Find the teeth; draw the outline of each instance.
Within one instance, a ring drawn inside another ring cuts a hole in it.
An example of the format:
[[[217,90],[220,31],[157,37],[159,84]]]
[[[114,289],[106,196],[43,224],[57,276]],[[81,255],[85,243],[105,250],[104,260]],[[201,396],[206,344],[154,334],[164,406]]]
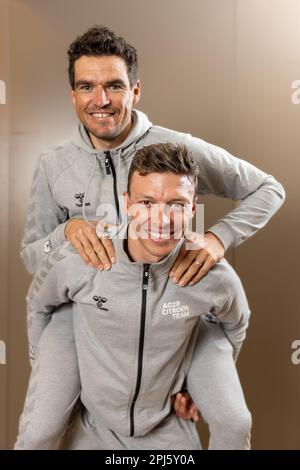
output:
[[[160,239],[158,238],[164,239],[168,239],[170,235],[169,233],[164,233],[166,234],[160,233],[151,232],[151,236],[154,238]]]
[[[99,118],[104,118],[112,116],[110,115],[112,114],[104,113],[93,113],[93,116]]]

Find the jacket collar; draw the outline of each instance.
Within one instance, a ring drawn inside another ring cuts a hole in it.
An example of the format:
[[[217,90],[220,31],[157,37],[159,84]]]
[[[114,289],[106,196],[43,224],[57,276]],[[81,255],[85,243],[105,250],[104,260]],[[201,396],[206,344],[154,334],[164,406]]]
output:
[[[136,144],[145,134],[149,130],[152,125],[148,118],[145,114],[140,111],[132,109],[133,124],[132,129],[126,138],[119,147],[117,147],[111,150],[111,154],[123,152],[129,147]],[[98,150],[93,147],[86,129],[85,128],[82,123],[79,123],[73,134],[72,138],[72,142],[78,147],[88,153],[100,156],[104,154],[104,150]]]
[[[114,246],[116,251],[117,263],[122,263],[122,267],[127,271],[133,274],[138,274],[143,270],[143,266],[147,263],[138,262],[134,262],[130,260],[125,250],[124,245],[125,240],[127,237],[128,228],[129,224],[128,221],[122,225],[118,232],[114,234],[113,239]],[[168,273],[173,265],[175,261],[184,242],[183,237],[178,242],[178,243],[170,253],[157,263],[151,263],[150,271],[153,275],[157,276]]]

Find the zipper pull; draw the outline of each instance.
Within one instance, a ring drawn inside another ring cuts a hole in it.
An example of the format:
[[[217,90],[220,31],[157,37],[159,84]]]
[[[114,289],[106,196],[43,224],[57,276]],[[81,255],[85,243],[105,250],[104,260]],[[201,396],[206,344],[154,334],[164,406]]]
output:
[[[147,290],[148,289],[148,285],[149,275],[150,264],[146,264],[144,265],[143,280],[143,290]]]
[[[110,152],[108,151],[106,152],[105,153],[105,162],[106,174],[109,175],[111,174],[111,170],[110,157]]]

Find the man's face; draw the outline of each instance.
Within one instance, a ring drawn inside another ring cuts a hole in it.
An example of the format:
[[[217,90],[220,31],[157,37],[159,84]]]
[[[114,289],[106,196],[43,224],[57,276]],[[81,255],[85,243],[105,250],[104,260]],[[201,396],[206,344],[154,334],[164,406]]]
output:
[[[130,229],[130,237],[135,239],[135,247],[137,247],[140,255],[148,255],[149,259],[155,262],[167,255],[175,246],[183,235],[187,227],[195,212],[195,205],[194,201],[195,189],[194,183],[186,176],[177,175],[172,173],[153,173],[143,176],[137,172],[133,172],[130,189],[130,194],[126,193],[125,198],[125,206],[128,214],[131,218]]]
[[[131,119],[131,114],[132,106],[138,102],[140,97],[140,85],[138,80],[131,89],[125,61],[117,56],[83,56],[75,61],[75,88],[72,92],[72,100],[75,105],[78,116],[80,120],[89,132],[91,140],[96,148],[110,148],[115,147],[121,144],[129,132],[132,124]]]

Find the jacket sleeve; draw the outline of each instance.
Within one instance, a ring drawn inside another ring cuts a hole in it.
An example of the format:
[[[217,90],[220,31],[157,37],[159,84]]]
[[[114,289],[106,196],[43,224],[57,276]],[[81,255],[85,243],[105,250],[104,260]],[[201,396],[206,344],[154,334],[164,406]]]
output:
[[[198,195],[211,194],[228,198],[241,203],[207,230],[218,236],[226,250],[239,245],[253,235],[264,226],[283,204],[285,197],[283,186],[271,176],[265,173],[246,161],[237,158],[221,148],[191,136],[187,136],[186,143],[198,163],[199,172],[198,189]]]
[[[54,249],[62,244],[65,240],[64,230],[68,219],[68,211],[64,208],[58,206],[52,195],[50,186],[44,166],[42,156],[39,161],[34,175],[31,189],[30,204],[27,214],[27,219],[23,238],[21,244],[21,257],[28,272],[35,273],[40,263],[47,252],[47,247]]]
[[[81,279],[84,275],[86,271],[86,267],[80,260],[78,254],[71,254],[67,247],[68,243],[46,255],[33,279],[26,299],[28,316],[28,327],[29,341],[31,349],[35,349],[41,335],[51,318],[52,314],[60,314],[58,307],[72,300]]]
[[[215,285],[214,291],[215,304],[213,311],[213,313],[233,347],[235,360],[236,360],[246,335],[246,331],[249,325],[250,311],[246,295],[241,282],[239,278],[231,266],[227,263],[222,266],[222,272],[220,276],[218,276],[219,281],[218,286]]]

